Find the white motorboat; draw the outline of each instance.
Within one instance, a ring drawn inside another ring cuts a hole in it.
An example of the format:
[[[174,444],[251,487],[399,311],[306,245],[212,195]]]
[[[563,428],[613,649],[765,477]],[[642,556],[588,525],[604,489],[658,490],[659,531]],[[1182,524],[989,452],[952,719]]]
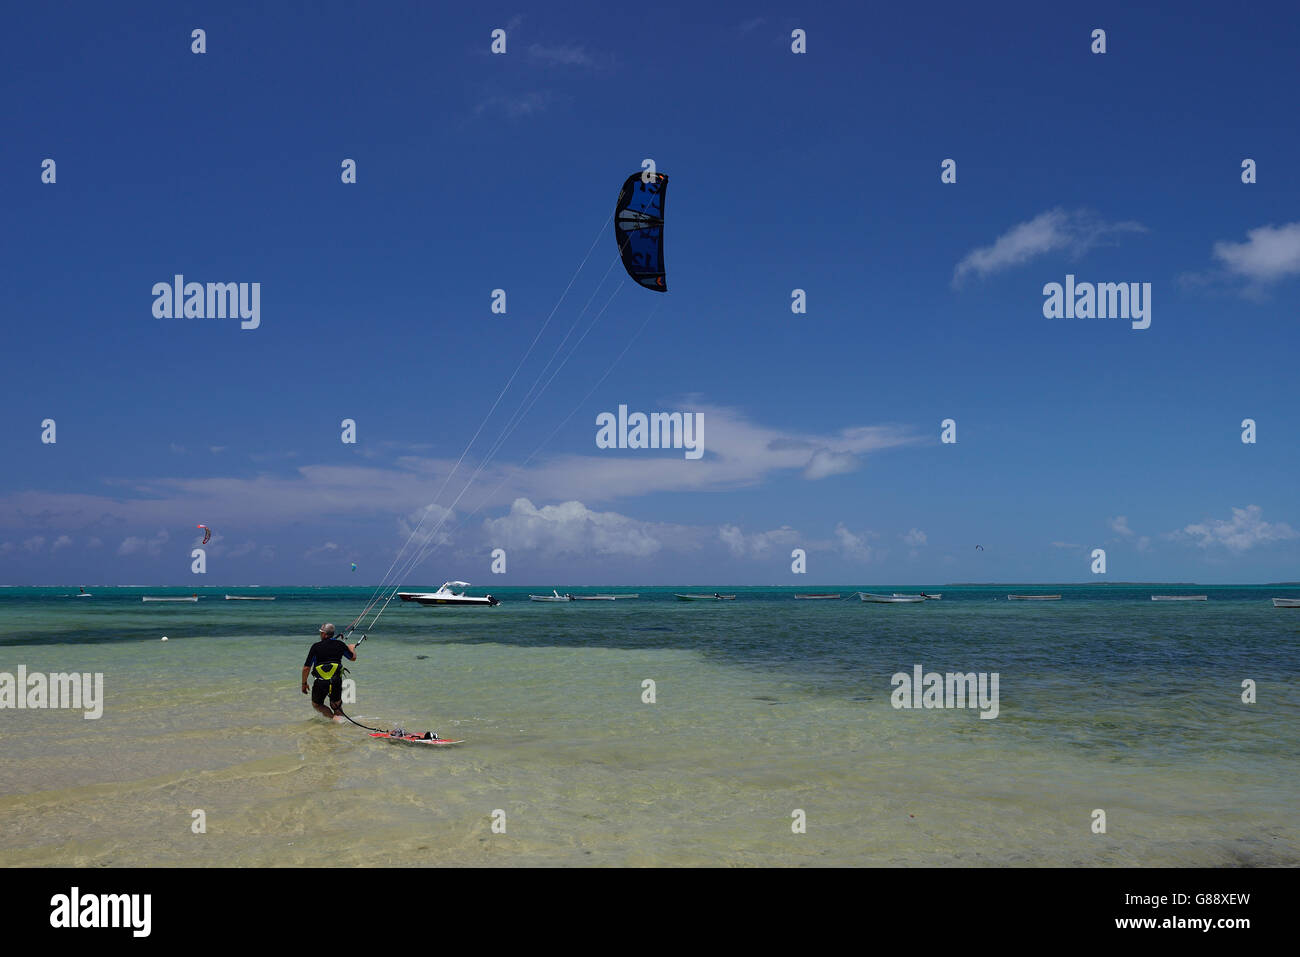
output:
[[[276,600],[274,596],[246,596],[224,595],[225,600],[261,601],[272,601]]]
[[[864,593],[858,592],[857,595],[862,602],[883,603],[923,603],[926,599],[918,595],[905,596],[893,595],[889,596],[869,593]]]
[[[445,582],[436,592],[429,593],[409,592],[399,592],[398,597],[405,602],[415,602],[422,605],[485,606],[494,606],[500,604],[499,600],[490,595],[484,596],[467,596],[465,592],[471,583],[459,581]]]
[[[141,598],[142,602],[162,602],[185,603],[194,603],[198,601],[198,596],[195,595],[187,597],[163,597],[145,596]]]
[[[1281,608],[1300,608],[1300,599],[1278,598],[1273,598],[1272,600],[1274,607]]]
[[[1152,601],[1207,601],[1209,596],[1203,595],[1154,595],[1150,597]]]
[[[911,598],[918,597],[924,600],[942,600],[942,594],[933,594],[921,592],[915,595],[908,595],[900,593],[893,593],[893,597],[898,598],[903,597],[907,597]]]
[[[675,594],[675,598],[682,601],[708,601],[735,600],[736,595],[726,595],[715,593],[710,595],[698,594],[690,594],[686,595],[680,594]]]
[[[575,600],[570,594],[560,595],[554,588],[551,596],[539,595],[529,595],[530,600],[536,602],[569,602]]]

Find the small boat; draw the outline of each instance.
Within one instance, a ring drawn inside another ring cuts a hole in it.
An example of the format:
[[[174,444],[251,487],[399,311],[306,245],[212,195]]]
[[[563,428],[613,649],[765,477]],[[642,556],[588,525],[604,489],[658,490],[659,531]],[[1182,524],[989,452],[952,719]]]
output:
[[[942,600],[942,594],[931,594],[922,592],[916,595],[907,595],[900,593],[893,593],[893,597],[918,597],[925,600]]]
[[[398,592],[398,597],[405,602],[414,602],[424,605],[443,605],[466,606],[472,605],[495,606],[499,604],[499,600],[492,596],[467,596],[464,590],[471,586],[469,582],[451,581],[443,584],[435,593]]]
[[[262,601],[272,601],[276,600],[274,596],[239,596],[225,595],[223,599],[228,600]]]
[[[570,595],[570,600],[577,601],[613,601],[622,596],[606,595],[578,595],[576,596]]]
[[[1008,595],[1006,599],[1011,600],[1034,601],[1044,601],[1061,600],[1062,595]]]
[[[553,589],[552,596],[536,595],[529,595],[530,600],[536,602],[569,602],[574,600],[572,596],[567,594],[563,595],[559,595],[557,591]]]
[[[893,595],[888,596],[862,592],[856,593],[862,602],[883,603],[923,603],[926,599],[918,595],[903,596]]]
[[[1272,600],[1274,607],[1281,608],[1300,608],[1300,599],[1280,598],[1273,598]]]
[[[79,594],[70,597],[80,598],[85,597],[92,597],[91,593],[85,591],[84,587],[79,587]]]
[[[795,593],[794,598],[798,600],[837,600],[842,598],[842,595],[838,593],[821,593],[803,594]]]
[[[690,595],[674,594],[677,599],[683,601],[704,601],[727,600],[735,600],[736,595],[724,595],[716,593],[710,595]]]
[[[141,602],[169,602],[194,603],[198,601],[198,595],[194,595],[187,597],[165,597],[143,596]]]
[[[1150,597],[1152,601],[1207,601],[1209,596],[1203,595],[1154,595]]]

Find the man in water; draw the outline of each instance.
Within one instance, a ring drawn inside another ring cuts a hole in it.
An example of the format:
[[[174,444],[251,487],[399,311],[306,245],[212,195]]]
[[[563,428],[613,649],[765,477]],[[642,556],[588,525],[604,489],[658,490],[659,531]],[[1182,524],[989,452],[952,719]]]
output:
[[[311,690],[313,707],[324,716],[333,719],[342,713],[342,658],[357,661],[355,647],[335,638],[335,625],[326,623],[320,629],[320,640],[311,646],[302,670],[302,694],[308,694],[308,674],[313,673],[316,679]],[[323,702],[328,694],[332,709],[327,708]]]

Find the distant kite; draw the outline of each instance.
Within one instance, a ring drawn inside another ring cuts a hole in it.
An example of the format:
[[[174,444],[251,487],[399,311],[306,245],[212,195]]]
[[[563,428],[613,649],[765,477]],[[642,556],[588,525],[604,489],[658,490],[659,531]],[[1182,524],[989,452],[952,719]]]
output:
[[[357,565],[354,561],[351,564],[351,571],[354,572],[357,570]]]
[[[983,546],[981,545],[976,545],[976,549],[981,551],[985,550]]]
[[[209,527],[203,524],[200,524],[195,527],[204,529],[204,536],[201,544],[205,545],[209,542],[211,535],[211,531]]]

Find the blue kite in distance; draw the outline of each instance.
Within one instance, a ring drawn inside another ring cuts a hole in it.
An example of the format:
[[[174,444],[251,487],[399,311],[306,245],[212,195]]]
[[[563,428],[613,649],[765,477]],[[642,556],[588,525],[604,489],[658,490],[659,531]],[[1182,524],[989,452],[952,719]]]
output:
[[[638,172],[628,177],[619,194],[615,212],[615,234],[621,259],[628,274],[643,287],[666,293],[666,281],[663,244],[664,208],[668,176],[662,173]]]

